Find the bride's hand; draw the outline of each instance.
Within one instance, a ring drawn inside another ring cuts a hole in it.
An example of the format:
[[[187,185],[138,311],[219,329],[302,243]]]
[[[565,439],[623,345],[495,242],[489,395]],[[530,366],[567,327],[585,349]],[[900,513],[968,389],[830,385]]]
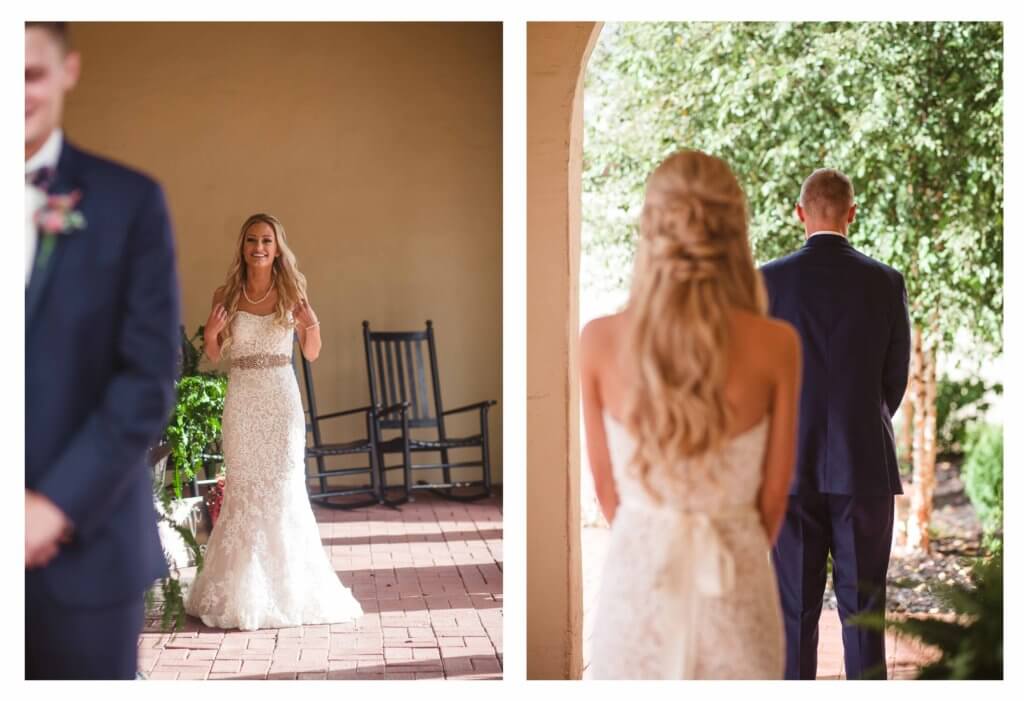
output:
[[[204,335],[208,337],[216,338],[225,327],[227,323],[227,314],[226,309],[223,304],[218,303],[214,305],[204,327]]]
[[[293,310],[293,315],[297,323],[301,328],[306,329],[317,324],[318,320],[314,312],[310,306],[307,300],[303,299],[298,302]]]

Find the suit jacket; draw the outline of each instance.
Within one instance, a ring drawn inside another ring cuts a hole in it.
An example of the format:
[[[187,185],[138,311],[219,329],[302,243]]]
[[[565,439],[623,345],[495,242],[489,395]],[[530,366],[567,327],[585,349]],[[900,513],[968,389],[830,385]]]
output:
[[[901,401],[907,385],[910,350],[910,329],[904,280],[899,272],[857,251],[843,236],[823,234],[811,237],[799,251],[769,263],[761,268],[770,299],[770,314],[795,326],[802,340],[803,367],[798,436],[797,464],[790,494],[821,493],[852,495],[890,495],[902,493],[891,420]]]
[[[34,267],[26,294],[26,487],[48,496],[73,522],[75,536],[45,568],[26,571],[26,587],[45,587],[56,601],[71,606],[104,606],[138,596],[157,578],[167,576],[153,504],[152,472],[147,465],[147,451],[164,432],[173,405],[178,346],[179,303],[173,237],[161,186],[147,176],[85,152],[64,141],[51,194],[79,191],[86,228],[59,235],[44,267]]]

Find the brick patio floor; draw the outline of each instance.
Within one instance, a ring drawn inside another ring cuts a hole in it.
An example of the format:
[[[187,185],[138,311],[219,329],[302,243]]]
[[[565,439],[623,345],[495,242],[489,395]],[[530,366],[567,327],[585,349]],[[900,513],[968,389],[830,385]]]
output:
[[[587,527],[582,529],[584,620],[584,668],[588,665],[594,602],[597,596],[601,569],[607,544],[608,528]],[[824,608],[819,625],[818,679],[845,679],[840,625],[837,611]],[[913,679],[921,666],[932,657],[933,653],[909,638],[888,633],[886,646],[888,679]]]
[[[459,504],[427,494],[397,509],[379,506],[349,511],[313,507],[323,542],[340,577],[361,603],[366,614],[352,623],[247,631],[213,629],[190,617],[184,629],[174,634],[161,634],[157,619],[149,619],[140,640],[139,668],[151,679],[500,679],[502,674],[502,516],[499,498]],[[184,573],[190,580],[194,569]]]

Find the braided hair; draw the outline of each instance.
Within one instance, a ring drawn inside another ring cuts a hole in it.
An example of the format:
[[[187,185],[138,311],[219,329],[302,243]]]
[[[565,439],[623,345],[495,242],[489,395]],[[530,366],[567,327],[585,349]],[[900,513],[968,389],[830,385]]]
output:
[[[626,423],[638,444],[630,467],[655,499],[660,498],[651,485],[652,470],[669,470],[669,479],[683,458],[713,454],[724,442],[730,417],[724,394],[730,337],[729,312],[736,308],[763,315],[767,307],[766,293],[750,249],[746,197],[726,162],[698,151],[686,150],[671,155],[655,169],[648,180],[639,227],[640,235],[629,301],[629,361],[634,379],[626,410]]]

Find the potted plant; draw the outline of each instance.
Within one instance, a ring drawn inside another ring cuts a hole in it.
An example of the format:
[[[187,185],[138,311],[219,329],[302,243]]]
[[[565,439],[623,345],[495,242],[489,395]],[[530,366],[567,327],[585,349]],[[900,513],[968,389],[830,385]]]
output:
[[[219,442],[227,379],[222,373],[199,370],[203,351],[203,326],[190,338],[182,331],[179,380],[176,384],[177,400],[164,439],[151,453],[151,462],[154,466],[154,496],[162,542],[170,574],[159,586],[163,605],[161,625],[164,630],[175,629],[184,624],[184,592],[181,582],[180,567],[194,564],[200,571],[203,563],[203,547],[197,542],[198,515],[203,507],[202,497],[183,498],[182,484],[194,478],[198,469],[204,468],[217,451],[210,448]],[[147,610],[153,610],[157,603],[155,590],[151,590],[147,595]],[[220,505],[215,495],[223,493],[223,482],[213,487],[217,513]],[[172,468],[171,491],[167,489],[166,476],[168,459]]]
[[[201,325],[191,339],[182,334],[182,364],[180,378],[176,384],[177,400],[166,434],[167,441],[171,449],[170,457],[173,469],[173,489],[176,498],[181,499],[183,482],[193,479],[198,469],[203,468],[211,457],[210,448],[219,440],[221,432],[221,422],[228,379],[224,374],[213,371],[201,371],[199,365],[203,352],[203,329]]]

